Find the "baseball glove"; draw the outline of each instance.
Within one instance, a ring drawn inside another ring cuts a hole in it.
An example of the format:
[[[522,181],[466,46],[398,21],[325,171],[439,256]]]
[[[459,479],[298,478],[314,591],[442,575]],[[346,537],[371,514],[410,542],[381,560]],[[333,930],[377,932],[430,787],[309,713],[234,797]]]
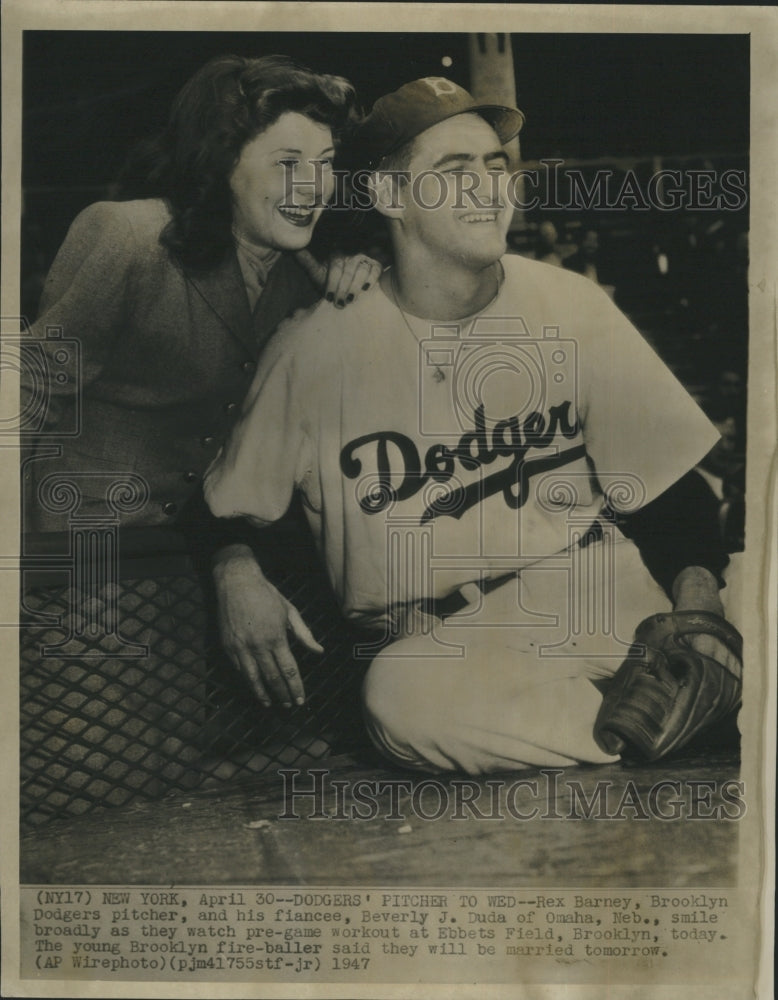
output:
[[[632,648],[607,688],[594,730],[596,742],[606,753],[635,755],[653,761],[683,746],[704,729],[722,719],[739,706],[742,692],[742,637],[735,628],[718,615],[701,611],[682,611],[649,616],[638,626]],[[712,636],[732,654],[727,665],[696,650],[690,640],[696,635]]]

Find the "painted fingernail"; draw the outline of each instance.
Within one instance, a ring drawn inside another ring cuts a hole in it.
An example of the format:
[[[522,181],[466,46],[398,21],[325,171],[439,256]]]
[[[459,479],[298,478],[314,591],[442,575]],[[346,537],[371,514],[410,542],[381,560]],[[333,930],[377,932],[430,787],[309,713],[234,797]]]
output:
[[[349,293],[346,298],[346,302],[349,303],[354,300],[354,295],[353,293]]]
[[[339,308],[343,308],[344,304],[344,302],[342,299],[338,299],[336,303],[336,307]]]
[[[329,302],[333,302],[334,298],[334,293],[328,292],[326,295],[326,300]]]
[[[362,291],[365,291],[369,289],[370,288],[370,284],[369,282],[365,282],[362,287]]]

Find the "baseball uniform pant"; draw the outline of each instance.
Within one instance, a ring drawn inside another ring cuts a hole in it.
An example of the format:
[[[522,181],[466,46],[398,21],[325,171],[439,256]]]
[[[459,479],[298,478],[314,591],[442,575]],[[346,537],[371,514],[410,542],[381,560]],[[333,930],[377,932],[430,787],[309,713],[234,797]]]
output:
[[[593,739],[593,727],[602,699],[597,684],[615,674],[628,651],[636,625],[648,615],[672,609],[667,596],[646,570],[634,545],[622,537],[606,535],[603,540],[526,569],[486,595],[472,584],[462,589],[470,604],[444,620],[419,612],[404,636],[386,646],[370,665],[363,688],[365,718],[371,738],[382,753],[401,766],[432,772],[461,771],[472,775],[537,766],[608,763],[617,759],[604,753]]]

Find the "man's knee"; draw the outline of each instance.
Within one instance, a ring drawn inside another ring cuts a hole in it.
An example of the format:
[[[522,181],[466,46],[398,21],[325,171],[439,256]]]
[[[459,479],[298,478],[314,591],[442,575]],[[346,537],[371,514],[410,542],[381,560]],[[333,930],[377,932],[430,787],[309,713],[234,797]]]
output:
[[[434,695],[431,689],[430,667],[408,656],[388,654],[385,650],[374,660],[366,674],[363,686],[363,705],[367,727],[372,739],[383,752],[408,766],[423,766],[423,761],[418,747],[423,743],[430,725],[434,723]]]

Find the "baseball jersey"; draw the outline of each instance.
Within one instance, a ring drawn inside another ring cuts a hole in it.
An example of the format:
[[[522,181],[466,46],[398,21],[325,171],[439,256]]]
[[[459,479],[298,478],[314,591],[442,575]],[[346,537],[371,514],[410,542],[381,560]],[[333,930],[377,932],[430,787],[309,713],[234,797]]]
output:
[[[324,302],[284,323],[265,353],[231,438],[206,477],[206,497],[215,515],[245,516],[261,526],[282,518],[297,488],[336,594],[347,617],[366,625],[380,622],[391,605],[446,596],[467,582],[498,576],[556,556],[577,543],[607,502],[624,514],[653,500],[697,463],[718,440],[718,434],[691,397],[604,292],[582,276],[509,254],[500,262],[505,276],[493,301],[476,315],[459,321],[430,321],[406,314],[379,285],[341,311]]]

